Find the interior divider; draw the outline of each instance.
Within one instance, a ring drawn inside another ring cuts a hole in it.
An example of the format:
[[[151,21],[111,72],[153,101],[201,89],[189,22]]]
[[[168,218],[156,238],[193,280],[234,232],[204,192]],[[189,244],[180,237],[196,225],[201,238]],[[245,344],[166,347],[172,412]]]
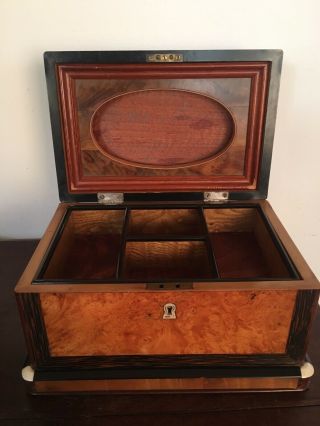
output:
[[[156,234],[134,235],[128,235],[126,236],[126,240],[131,242],[148,241],[183,241],[204,241],[207,239],[207,235],[202,233],[203,234],[196,235],[192,235],[186,234],[182,235],[172,234]]]
[[[199,214],[200,221],[202,222],[202,227],[203,231],[197,235],[183,234],[178,235],[176,234],[154,234],[152,235],[148,234],[144,235],[140,234],[128,234],[131,211],[131,207],[127,207],[125,210],[124,220],[121,237],[121,244],[117,264],[116,277],[117,281],[123,278],[123,269],[125,261],[126,249],[126,242],[139,242],[148,241],[152,242],[157,241],[205,241],[208,259],[213,278],[220,278],[213,247],[212,246],[207,224],[202,207],[195,208]]]
[[[199,207],[201,217],[204,225],[204,229],[206,230],[206,234],[205,237],[208,254],[209,261],[216,278],[221,278],[220,275],[216,260],[216,257],[214,251],[213,245],[212,245],[209,231],[204,213],[204,211],[203,207]]]
[[[125,254],[125,250],[127,238],[128,230],[128,226],[130,215],[130,208],[127,207],[125,210],[125,213],[123,225],[121,237],[121,244],[118,257],[116,273],[116,278],[117,280],[121,279],[124,260]]]

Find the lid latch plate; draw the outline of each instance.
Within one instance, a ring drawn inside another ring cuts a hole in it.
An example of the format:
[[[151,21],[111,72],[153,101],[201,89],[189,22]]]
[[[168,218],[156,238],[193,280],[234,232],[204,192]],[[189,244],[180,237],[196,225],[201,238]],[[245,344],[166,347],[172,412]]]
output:
[[[221,191],[223,192],[204,192],[204,202],[207,203],[217,203],[227,201],[229,198],[229,193],[225,191]]]
[[[122,193],[98,193],[97,195],[98,201],[100,204],[109,205],[114,205],[123,204],[124,200],[124,194]]]

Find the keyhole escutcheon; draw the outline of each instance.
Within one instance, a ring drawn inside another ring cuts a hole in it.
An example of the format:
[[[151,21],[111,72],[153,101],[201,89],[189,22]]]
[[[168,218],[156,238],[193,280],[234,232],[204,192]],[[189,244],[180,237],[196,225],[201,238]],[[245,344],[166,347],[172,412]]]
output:
[[[164,312],[163,317],[163,319],[176,319],[176,305],[172,303],[166,303],[163,308]]]

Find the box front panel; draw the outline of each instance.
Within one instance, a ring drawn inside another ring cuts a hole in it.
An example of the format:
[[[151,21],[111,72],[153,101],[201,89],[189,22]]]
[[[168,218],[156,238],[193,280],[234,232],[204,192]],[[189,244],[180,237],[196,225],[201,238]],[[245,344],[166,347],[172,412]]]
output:
[[[142,355],[178,355],[223,354],[243,355],[262,354],[285,354],[297,292],[293,291],[281,291],[203,292],[174,291],[150,292],[137,293],[79,293],[67,294],[47,293],[39,295],[49,344],[49,352],[52,357],[75,356]],[[166,320],[164,309],[166,304],[175,304],[175,318]]]

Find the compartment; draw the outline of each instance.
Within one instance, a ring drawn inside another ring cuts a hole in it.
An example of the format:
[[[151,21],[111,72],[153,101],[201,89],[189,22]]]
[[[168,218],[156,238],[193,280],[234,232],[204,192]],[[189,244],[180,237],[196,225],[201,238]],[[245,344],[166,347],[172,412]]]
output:
[[[164,235],[172,234],[173,235],[202,235],[206,232],[200,212],[198,209],[192,209],[132,209],[130,212],[128,224],[128,235]]]
[[[213,273],[211,268],[206,241],[130,241],[126,243],[124,258],[123,279],[129,279],[140,280],[143,282],[150,280],[160,280],[177,279],[181,280],[194,279],[201,279],[213,277]]]
[[[212,247],[215,257],[220,278],[224,279],[283,278],[290,278],[292,275],[284,259],[284,255],[277,246],[275,242],[275,237],[264,222],[262,216],[257,208],[205,208],[204,213]]]
[[[297,278],[295,270],[264,216],[257,207],[226,207],[222,206],[181,208],[175,207],[145,209],[134,208],[112,209],[80,209],[70,208],[35,281],[48,280],[99,280],[107,282],[132,281],[141,282],[215,280],[251,280]]]
[[[118,258],[121,242],[121,237],[124,220],[124,210],[71,210],[65,224],[61,235],[45,270],[42,278],[47,279],[108,279],[116,277]]]

